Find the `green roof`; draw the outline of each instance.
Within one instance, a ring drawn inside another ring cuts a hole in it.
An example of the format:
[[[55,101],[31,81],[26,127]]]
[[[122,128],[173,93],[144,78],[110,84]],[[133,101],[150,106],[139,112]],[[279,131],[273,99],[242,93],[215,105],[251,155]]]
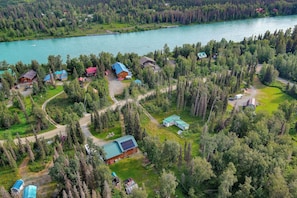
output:
[[[172,115],[164,119],[164,122],[169,122],[170,123],[180,119],[180,117],[176,115]]]
[[[188,126],[190,125],[182,120],[176,120],[175,122],[179,125],[180,125],[186,128],[186,127],[190,127]]]
[[[0,76],[1,78],[3,74],[7,72],[8,73],[12,75],[14,75],[14,71],[13,73],[12,69],[8,68],[10,69],[4,70],[0,70]]]
[[[106,160],[112,158],[121,154],[122,152],[117,142],[113,142],[103,145],[103,149],[105,152],[105,158]]]
[[[132,135],[127,135],[122,137],[121,137],[114,140],[113,142],[103,145],[103,149],[105,152],[105,160],[112,158],[121,154],[127,150],[131,149],[132,148],[138,147],[138,145],[135,139]]]

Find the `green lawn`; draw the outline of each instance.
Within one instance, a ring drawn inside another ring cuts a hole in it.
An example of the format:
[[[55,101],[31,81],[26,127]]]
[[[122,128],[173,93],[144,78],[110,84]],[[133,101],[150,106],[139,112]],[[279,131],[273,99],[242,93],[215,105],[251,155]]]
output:
[[[122,131],[121,127],[120,122],[116,122],[118,123],[115,123],[114,127],[109,128],[100,132],[101,133],[94,131],[94,130],[92,126],[91,125],[90,130],[93,136],[100,139],[107,140],[112,140],[118,138],[122,136]],[[115,136],[107,136],[111,133],[115,134],[113,135]]]
[[[17,172],[13,169],[9,167],[0,167],[0,186],[4,186],[5,189],[9,190],[18,178],[19,180],[20,178],[20,177]]]
[[[134,180],[139,186],[140,188],[144,183],[147,193],[150,195],[147,197],[154,197],[154,190],[158,190],[158,180],[159,176],[153,167],[147,166],[146,167],[143,163],[144,158],[142,154],[139,153],[135,155],[128,158],[123,159],[112,165],[110,167],[111,170],[116,173],[121,180],[121,182],[129,178],[133,178]]]
[[[17,114],[20,120],[20,123],[12,126],[8,129],[1,129],[0,132],[0,139],[5,139],[6,136],[10,136],[15,137],[18,132],[21,137],[23,137],[33,135],[31,128],[31,124],[26,122],[24,114],[20,109],[14,107],[10,107],[10,112],[14,113],[18,113]],[[53,87],[48,88],[47,92],[45,94],[34,96],[32,97],[34,101],[37,104],[41,107],[41,106],[46,100],[63,91],[63,86],[57,86],[55,90]],[[31,102],[30,97],[26,97],[24,102],[27,110],[28,115],[30,115],[32,105]],[[51,123],[49,128],[40,132],[40,133],[45,132],[51,130],[55,128]]]
[[[275,87],[269,87],[264,85],[257,79],[255,79],[254,84],[255,88],[258,89],[258,92],[256,96],[256,99],[258,103],[258,105],[256,109],[256,111],[260,111],[270,113],[277,110],[279,104],[286,100],[290,101],[295,99],[285,93],[280,89]]]

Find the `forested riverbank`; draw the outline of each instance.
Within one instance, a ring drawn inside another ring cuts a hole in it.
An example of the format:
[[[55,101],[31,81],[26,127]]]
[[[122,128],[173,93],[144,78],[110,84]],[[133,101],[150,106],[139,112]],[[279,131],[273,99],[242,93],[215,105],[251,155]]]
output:
[[[221,1],[217,0],[209,1],[204,0],[200,1],[188,1],[182,2],[171,0],[165,2],[153,0],[154,1],[109,1],[99,0],[77,1],[71,0],[63,1],[59,0],[51,1],[46,1],[35,0],[31,1],[0,1],[0,41],[6,41],[60,37],[65,37],[78,36],[92,34],[104,34],[110,32],[126,32],[139,31],[159,28],[174,25],[186,25],[196,23],[204,23],[261,17],[269,16],[292,15],[297,13],[296,6],[296,2],[288,1],[283,2],[266,0],[253,2],[240,0],[234,1]]]

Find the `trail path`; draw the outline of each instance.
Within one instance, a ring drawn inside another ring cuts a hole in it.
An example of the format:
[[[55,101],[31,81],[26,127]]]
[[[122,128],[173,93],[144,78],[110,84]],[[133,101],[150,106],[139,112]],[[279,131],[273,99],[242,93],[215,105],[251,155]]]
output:
[[[128,103],[133,103],[138,102],[150,96],[155,95],[155,91],[154,90],[146,93],[147,94],[140,95],[135,99],[130,98],[126,100],[121,100],[105,108],[98,111],[99,113],[100,114],[105,112],[109,109],[114,110],[118,108],[121,108]],[[86,137],[92,138],[98,145],[102,145],[107,142],[105,142],[96,138],[89,132],[88,125],[91,121],[91,115],[89,114],[84,114],[86,115],[82,118],[81,118],[79,122],[82,127],[83,133],[84,133]],[[66,135],[66,125],[55,125],[57,128],[47,132],[40,134],[37,135],[38,138],[44,137],[44,139],[48,139],[52,138],[58,134],[65,135]],[[29,142],[35,142],[35,138],[34,136],[31,136],[27,137],[21,138],[22,143],[25,143],[27,138]],[[169,91],[170,90],[169,86],[160,90],[161,93],[165,93]],[[174,86],[171,86],[171,92],[172,91],[176,90],[176,85],[172,85]],[[4,144],[4,140],[0,140],[0,144]],[[13,141],[17,144],[18,140],[16,139]],[[50,98],[53,99],[54,97]],[[46,101],[49,102],[49,101],[50,100]],[[45,105],[44,108],[46,108]]]

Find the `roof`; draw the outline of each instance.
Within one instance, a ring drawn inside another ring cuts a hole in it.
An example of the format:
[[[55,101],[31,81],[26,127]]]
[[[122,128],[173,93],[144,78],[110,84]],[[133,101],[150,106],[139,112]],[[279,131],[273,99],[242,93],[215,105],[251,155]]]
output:
[[[20,190],[24,184],[24,181],[21,179],[20,179],[16,181],[11,189],[18,190]]]
[[[112,69],[114,69],[117,75],[122,72],[126,72],[129,73],[129,71],[124,64],[120,63],[121,62],[117,62],[112,65]]]
[[[121,137],[114,140],[113,142],[103,145],[103,149],[105,152],[105,159],[107,160],[117,156],[121,154],[126,151],[136,147],[138,147],[138,145],[135,139],[132,135],[127,135],[122,137]]]
[[[23,194],[23,198],[36,198],[37,196],[37,186],[33,185],[28,185],[24,190]]]
[[[88,74],[92,74],[97,72],[97,67],[88,67],[86,70],[87,75]]]
[[[31,70],[27,72],[21,76],[21,78],[34,79],[37,74],[34,70]]]
[[[145,56],[141,58],[140,61],[141,66],[142,65],[146,63],[147,62],[151,62],[155,63],[155,60],[152,59],[148,57]]]
[[[137,79],[133,82],[137,84],[137,85],[141,85],[142,84],[141,80]]]
[[[113,142],[103,145],[103,149],[105,152],[105,159],[107,160],[112,158],[121,154],[122,152],[117,142]]]
[[[204,52],[199,52],[197,55],[199,59],[204,58],[208,57],[206,56],[208,55]]]
[[[165,122],[170,122],[168,123],[173,122],[177,120],[180,120],[180,116],[174,115],[172,115],[168,117],[163,120]]]
[[[15,75],[15,74],[11,68],[6,69],[8,70],[0,70],[0,76],[1,78],[3,74],[8,73],[11,75]]]
[[[178,120],[174,121],[177,122],[175,123],[186,128],[190,127],[188,126],[190,125],[182,120]]]
[[[53,74],[59,75],[63,74],[67,74],[68,73],[64,70],[59,70],[61,71],[55,71],[55,73]]]
[[[46,81],[50,81],[51,77],[50,79],[50,74],[48,74],[44,77],[43,81],[48,82]]]

